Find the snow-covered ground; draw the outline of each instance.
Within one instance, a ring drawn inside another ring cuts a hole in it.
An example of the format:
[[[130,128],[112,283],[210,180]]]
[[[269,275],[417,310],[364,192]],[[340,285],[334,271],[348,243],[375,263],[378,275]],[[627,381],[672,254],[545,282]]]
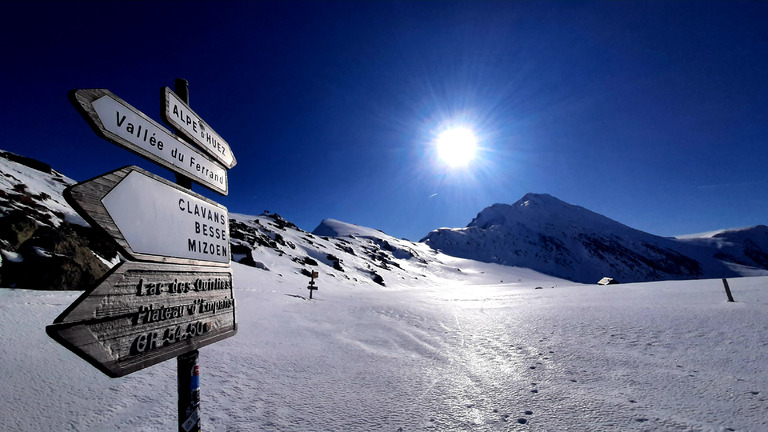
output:
[[[202,425],[205,430],[327,431],[566,430],[719,430],[768,431],[768,277],[729,279],[736,303],[727,303],[721,280],[681,281],[603,286],[575,284],[526,270],[458,260],[452,263],[469,277],[454,279],[432,274],[407,283],[353,284],[322,272],[314,300],[306,300],[308,279],[287,267],[265,270],[234,264],[239,331],[236,336],[201,349]],[[47,337],[44,330],[79,294],[77,293],[0,289],[0,407],[0,431],[79,430],[176,430],[176,366],[173,360],[112,380]]]

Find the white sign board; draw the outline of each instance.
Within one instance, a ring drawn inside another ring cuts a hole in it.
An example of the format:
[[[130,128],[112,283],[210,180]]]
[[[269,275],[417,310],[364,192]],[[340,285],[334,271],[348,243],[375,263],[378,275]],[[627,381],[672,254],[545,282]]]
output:
[[[157,181],[137,171],[133,171],[101,200],[104,206],[134,252],[155,255],[229,263],[228,216],[226,208],[213,205]]]
[[[228,143],[222,138],[185,103],[170,88],[164,87],[164,116],[167,122],[230,170],[236,163],[236,159],[232,153]]]
[[[73,92],[74,100],[84,110],[85,117],[99,135],[112,142],[149,159],[158,164],[188,177],[198,183],[224,195],[228,194],[228,182],[226,169],[192,146],[174,135],[167,129],[107,90],[103,89],[80,89]]]
[[[127,255],[136,260],[185,264],[230,265],[228,211],[225,207],[197,194],[189,192],[170,182],[134,166],[129,166],[73,186],[65,190],[65,197],[83,216],[107,231],[124,250]]]

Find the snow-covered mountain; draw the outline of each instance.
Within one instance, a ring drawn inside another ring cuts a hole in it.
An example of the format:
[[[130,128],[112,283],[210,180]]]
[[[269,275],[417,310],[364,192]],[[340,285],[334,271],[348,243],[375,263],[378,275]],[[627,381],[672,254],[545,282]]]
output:
[[[323,277],[334,277],[352,286],[376,284],[387,287],[397,287],[416,283],[426,285],[447,281],[462,283],[499,283],[498,276],[508,274],[507,280],[519,280],[522,274],[551,285],[559,283],[557,279],[526,270],[491,264],[481,264],[479,268],[489,269],[494,276],[486,276],[483,271],[467,270],[478,266],[463,259],[441,254],[424,244],[397,239],[380,231],[329,219],[322,221],[314,233],[306,232],[273,212],[252,216],[229,213],[232,260],[259,269],[266,279],[304,281],[315,270]],[[108,269],[119,261],[115,242],[102,232],[89,226],[62,197],[63,189],[76,182],[42,162],[0,150],[0,282],[0,286],[36,289],[86,289],[95,283]]]
[[[293,273],[307,276],[315,269],[354,285],[375,283],[384,286],[423,284],[430,280],[463,280],[469,283],[499,282],[468,269],[467,259],[489,264],[493,274],[518,274],[521,268],[532,269],[531,276],[538,272],[558,278],[593,284],[606,275],[622,282],[768,275],[768,227],[762,226],[676,238],[658,237],[629,227],[578,206],[568,204],[548,195],[528,194],[513,205],[496,204],[481,211],[465,229],[442,228],[429,233],[420,243],[398,239],[377,230],[326,218],[312,233],[302,230],[273,212],[252,216],[231,214],[231,249],[233,261],[273,273],[287,262]],[[85,289],[118,261],[114,242],[98,230],[89,227],[63,199],[61,191],[73,181],[44,163],[18,155],[0,151],[0,272],[0,285],[44,289]]]
[[[277,280],[288,280],[299,275],[308,278],[313,271],[318,271],[322,279],[333,278],[353,287],[370,285],[374,283],[386,287],[431,286],[442,283],[498,283],[506,278],[507,281],[534,280],[551,286],[565,281],[528,270],[491,263],[480,263],[444,254],[432,249],[425,244],[395,238],[377,230],[330,219],[323,220],[313,232],[306,232],[274,213],[252,216],[230,213],[230,226],[233,261],[260,269]],[[287,268],[291,274],[285,274]]]
[[[450,255],[492,263],[530,268],[543,273],[579,282],[594,283],[606,276],[625,282],[651,281],[655,280],[713,278],[768,274],[768,227],[760,226],[740,230],[722,231],[703,237],[692,236],[682,239],[661,237],[637,230],[576,205],[571,205],[549,195],[530,193],[513,204],[495,204],[483,210],[464,228],[441,228],[429,233],[422,241],[433,248]]]
[[[709,248],[717,259],[721,260],[740,274],[745,275],[763,275],[762,269],[768,269],[768,227],[763,225],[738,229],[724,230],[702,234],[676,237],[680,242]]]

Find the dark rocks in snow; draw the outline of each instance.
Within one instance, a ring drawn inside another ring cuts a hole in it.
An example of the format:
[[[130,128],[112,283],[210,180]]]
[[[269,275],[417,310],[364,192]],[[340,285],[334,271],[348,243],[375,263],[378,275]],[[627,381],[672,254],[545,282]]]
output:
[[[302,230],[288,226],[279,234],[270,230],[271,222],[265,222],[270,215],[263,215],[254,221],[243,221],[231,220],[230,224],[233,242],[254,249],[262,247],[273,248],[280,244],[274,241],[284,239],[287,244],[298,253],[283,249],[276,249],[292,261],[303,266],[297,270],[309,278],[312,271],[304,266],[328,266],[326,273],[331,277],[342,277],[356,282],[368,279],[382,286],[386,286],[383,276],[377,273],[381,269],[393,272],[407,272],[401,260],[414,260],[421,263],[423,259],[417,257],[416,246],[410,247],[411,242],[396,240],[376,230],[367,230],[367,235],[353,236],[332,231],[308,233]],[[233,254],[238,258],[247,256],[240,249],[233,246]],[[261,242],[250,243],[242,241],[250,238]],[[408,273],[403,273],[397,276],[401,279],[406,279]],[[334,221],[337,227],[344,226],[342,222]],[[345,266],[345,260],[356,264]],[[356,273],[366,277],[355,277]],[[292,240],[297,245],[290,245]]]
[[[44,163],[33,159],[0,150],[2,187],[0,191],[0,249],[3,257],[0,267],[0,285],[7,287],[15,287],[31,289],[80,290],[88,288],[98,280],[109,270],[110,264],[117,256],[117,248],[113,240],[99,229],[69,223],[64,212],[68,206],[61,195],[61,190],[73,182]],[[20,179],[25,175],[28,182],[34,181],[30,186]]]
[[[281,234],[277,233],[275,233],[274,238],[275,243],[285,246],[287,245],[286,242]]]
[[[234,255],[241,255],[241,254],[252,257],[252,250],[248,247],[244,245],[240,244],[232,244],[230,247],[230,252]]]
[[[27,190],[27,186],[21,183],[16,183],[11,190],[0,190],[0,208],[7,214],[14,211],[19,211],[29,216],[34,220],[46,224],[55,224],[54,218],[63,219],[64,215],[57,211],[53,211],[41,202],[51,198],[47,193],[32,194]]]
[[[343,272],[345,271],[341,265],[341,260],[337,257],[331,254],[326,254],[326,259],[332,263],[334,269]]]
[[[260,262],[261,266],[257,266],[257,264],[253,258],[252,256],[246,256],[236,261],[237,262],[244,265],[252,267],[259,267],[263,269],[267,268],[261,263]]]
[[[240,244],[236,244],[231,244],[230,249],[232,256],[232,260],[241,264],[246,265],[252,267],[259,268],[263,270],[269,271],[269,268],[263,263],[255,261],[252,254],[252,249],[247,246]]]
[[[32,289],[67,290],[83,290],[93,285],[109,270],[109,266],[102,261],[99,256],[109,261],[116,257],[118,251],[112,240],[100,231],[63,222],[57,228],[39,224],[27,216],[17,212],[13,212],[0,220],[0,242],[5,253],[0,272],[0,282],[4,286]]]
[[[286,220],[276,213],[270,213],[265,215],[273,220],[273,225],[282,230],[285,230],[286,228],[299,229],[296,225]]]
[[[336,248],[342,251],[351,255],[355,255],[354,249],[350,246],[346,245],[342,243],[341,242],[347,242],[346,240],[342,239],[338,239],[340,242],[336,242],[335,244]]]
[[[307,256],[303,257],[293,257],[292,260],[293,261],[300,264],[305,265],[318,266],[318,265],[317,261]]]
[[[14,211],[0,219],[0,239],[7,243],[11,250],[15,251],[22,244],[33,236],[37,228],[38,224],[31,218],[18,211]]]
[[[278,252],[282,252],[280,246],[286,246],[295,249],[295,245],[289,241],[285,241],[283,235],[267,228],[256,219],[254,222],[258,227],[252,227],[242,222],[230,218],[230,238],[234,240],[240,240],[256,247],[264,247],[272,249]]]
[[[382,276],[374,272],[372,272],[372,280],[376,283],[382,286],[386,286],[384,280]]]

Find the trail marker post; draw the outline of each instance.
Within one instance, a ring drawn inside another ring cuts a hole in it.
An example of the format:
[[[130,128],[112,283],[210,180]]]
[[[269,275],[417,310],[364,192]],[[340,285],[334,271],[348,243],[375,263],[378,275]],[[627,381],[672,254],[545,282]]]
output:
[[[125,167],[69,187],[63,192],[67,202],[93,226],[102,229],[114,239],[125,259],[82,295],[46,328],[48,335],[110,377],[120,377],[176,357],[178,384],[178,424],[180,432],[200,432],[200,395],[199,348],[235,335],[237,328],[230,262],[228,212],[225,207],[191,191],[192,180],[224,196],[228,193],[227,170],[236,163],[227,143],[189,108],[188,82],[177,78],[174,92],[164,87],[162,99],[168,113],[169,100],[185,124],[169,121],[175,129],[194,142],[189,143],[105,89],[79,89],[70,92],[70,100],[94,131],[103,138],[175,172],[177,185],[134,166]],[[208,132],[201,139],[185,130]]]
[[[728,299],[728,302],[734,302],[734,298],[732,296],[729,285],[726,278],[722,278],[722,283],[723,281],[725,291]]]
[[[314,280],[319,277],[319,275],[317,271],[312,271],[311,274],[311,279],[307,288],[308,288],[309,292],[309,299],[313,299],[313,291],[318,289],[319,288],[315,286],[315,284]]]

